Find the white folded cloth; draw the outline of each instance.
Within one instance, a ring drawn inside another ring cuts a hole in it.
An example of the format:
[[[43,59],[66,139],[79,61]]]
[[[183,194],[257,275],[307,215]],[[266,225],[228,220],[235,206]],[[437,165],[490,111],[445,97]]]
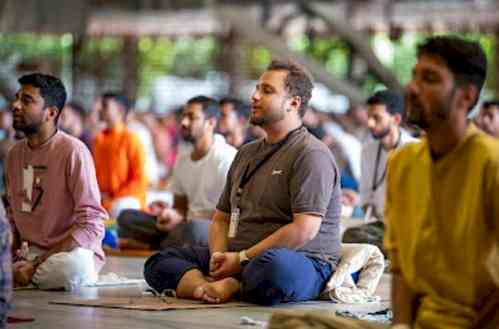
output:
[[[367,244],[342,244],[342,256],[336,269],[327,284],[320,298],[328,299],[341,303],[363,303],[376,302],[380,301],[380,297],[373,295],[378,285],[385,268],[384,256],[377,246]],[[359,279],[357,283],[353,282],[352,274],[359,271]]]

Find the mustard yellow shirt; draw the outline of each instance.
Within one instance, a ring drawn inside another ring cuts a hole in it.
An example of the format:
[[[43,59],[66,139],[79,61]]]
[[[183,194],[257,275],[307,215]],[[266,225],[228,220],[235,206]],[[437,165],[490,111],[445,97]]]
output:
[[[431,158],[428,141],[424,138],[421,143],[411,144],[395,152],[389,161],[387,180],[387,196],[385,214],[387,229],[385,237],[385,245],[390,255],[393,272],[400,272],[414,292],[421,296],[415,322],[415,328],[432,328],[447,329],[471,328],[476,318],[480,303],[496,288],[485,266],[486,258],[494,243],[499,240],[499,142],[481,132],[470,123],[463,140],[452,151],[436,161]]]

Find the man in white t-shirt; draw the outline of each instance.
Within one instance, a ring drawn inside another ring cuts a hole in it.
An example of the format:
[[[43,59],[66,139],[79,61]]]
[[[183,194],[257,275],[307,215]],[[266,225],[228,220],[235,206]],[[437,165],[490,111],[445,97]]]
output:
[[[125,210],[118,218],[118,232],[121,248],[147,248],[156,249],[174,245],[207,245],[209,221],[214,213],[216,204],[223,189],[228,171],[237,151],[234,147],[230,146],[221,135],[214,134],[220,112],[219,105],[215,100],[204,96],[198,96],[189,100],[184,108],[181,121],[181,131],[183,138],[193,146],[190,152],[182,153],[177,160],[169,185],[169,189],[174,195],[173,207],[161,201],[152,202],[149,212],[145,212],[134,210]]]

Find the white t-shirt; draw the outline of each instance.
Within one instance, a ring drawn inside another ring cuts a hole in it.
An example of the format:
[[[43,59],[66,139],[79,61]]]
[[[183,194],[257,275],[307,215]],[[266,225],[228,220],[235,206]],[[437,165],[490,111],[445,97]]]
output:
[[[327,134],[333,137],[338,144],[339,144],[341,149],[344,153],[348,162],[352,174],[354,179],[358,181],[360,180],[361,172],[361,161],[362,143],[353,135],[346,132],[340,125],[335,122],[329,122],[324,124],[324,128]]]
[[[214,138],[214,142],[210,150],[202,159],[195,161],[191,160],[191,152],[182,152],[179,156],[173,169],[169,190],[174,194],[186,196],[188,200],[188,213],[187,215],[189,219],[200,218],[205,218],[210,215],[215,211],[218,200],[224,188],[228,171],[235,156],[237,151],[234,147],[226,143],[225,138],[215,133]]]
[[[360,198],[360,205],[363,206],[367,204],[370,204],[374,206],[378,214],[383,215],[386,189],[385,184],[386,169],[387,159],[390,152],[387,151],[381,146],[379,161],[375,180],[373,179],[376,169],[376,161],[378,150],[380,147],[380,140],[373,140],[364,144],[362,149],[361,160]],[[420,141],[417,139],[412,137],[403,129],[401,129],[400,141],[397,147],[398,148],[408,143]]]

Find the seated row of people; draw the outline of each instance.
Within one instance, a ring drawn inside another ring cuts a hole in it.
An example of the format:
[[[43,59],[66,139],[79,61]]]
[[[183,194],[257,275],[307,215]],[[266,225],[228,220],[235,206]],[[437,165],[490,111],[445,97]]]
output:
[[[264,130],[267,137],[242,146],[238,153],[213,134],[216,125],[215,102],[200,96],[188,102],[183,111],[182,134],[194,144],[191,151],[180,158],[173,186],[177,196],[172,207],[159,203],[153,204],[153,216],[136,212],[128,219],[120,218],[126,238],[136,240],[137,217],[143,216],[149,225],[148,238],[174,240],[178,233],[186,246],[164,243],[165,248],[145,261],[144,278],[155,291],[175,290],[178,297],[198,299],[211,303],[224,302],[239,294],[241,299],[265,305],[313,299],[320,295],[340,259],[339,219],[341,210],[340,174],[330,150],[303,127],[302,121],[313,87],[311,77],[302,67],[290,62],[274,61],[261,76],[252,97],[250,122]],[[427,135],[420,143],[411,143],[390,155],[386,172],[387,184],[385,215],[387,230],[385,245],[392,262],[394,323],[411,327],[430,327],[436,323],[446,328],[471,328],[484,318],[497,320],[497,313],[481,313],[499,304],[499,205],[493,197],[499,189],[499,142],[477,130],[467,119],[468,112],[476,103],[486,75],[486,58],[478,44],[453,37],[434,37],[420,46],[413,78],[406,90],[409,121],[425,130]],[[94,282],[104,261],[101,243],[107,214],[102,206],[93,160],[83,143],[57,129],[57,122],[66,99],[66,92],[59,79],[41,74],[32,74],[20,78],[21,87],[12,106],[15,129],[23,132],[26,138],[15,145],[9,153],[6,165],[7,212],[14,234],[14,283],[24,285],[32,282],[42,288],[50,289]],[[371,132],[379,139],[375,158],[381,158],[382,152],[396,148],[403,137],[398,127],[399,114],[388,114],[393,104],[383,102],[385,91],[370,102]],[[108,111],[116,124],[107,131],[119,140],[121,112]],[[203,200],[196,192],[215,195],[212,183],[221,191],[221,196]],[[195,231],[205,234],[208,229],[208,245],[198,244]],[[371,190],[384,175],[379,167],[373,176]],[[217,168],[207,178],[204,172],[213,166]],[[211,208],[215,199],[217,203],[213,214]],[[465,240],[466,250],[459,248]]]
[[[391,261],[394,324],[401,328],[476,328],[497,326],[499,301],[499,205],[493,196],[499,191],[499,142],[476,128],[466,117],[477,101],[486,76],[486,57],[478,44],[454,37],[433,37],[418,47],[418,59],[412,79],[405,91],[408,110],[408,120],[425,130],[426,135],[421,142],[409,144],[390,154],[386,171],[387,183],[385,214],[387,229],[385,245]],[[338,171],[329,151],[301,126],[301,109],[309,100],[310,81],[300,68],[285,63],[273,62],[260,78],[252,98],[251,122],[262,127],[267,133],[267,138],[242,146],[229,171],[226,184],[211,223],[208,247],[169,247],[150,257],[145,264],[144,274],[147,281],[156,291],[175,290],[178,296],[203,300],[210,303],[224,302],[237,295],[244,300],[266,305],[317,298],[338,262],[339,250],[338,225],[340,200]],[[398,115],[387,118],[389,130],[371,124],[371,130],[379,139],[376,154],[396,148],[402,134],[397,126]],[[371,111],[373,121],[382,110],[373,99]]]

